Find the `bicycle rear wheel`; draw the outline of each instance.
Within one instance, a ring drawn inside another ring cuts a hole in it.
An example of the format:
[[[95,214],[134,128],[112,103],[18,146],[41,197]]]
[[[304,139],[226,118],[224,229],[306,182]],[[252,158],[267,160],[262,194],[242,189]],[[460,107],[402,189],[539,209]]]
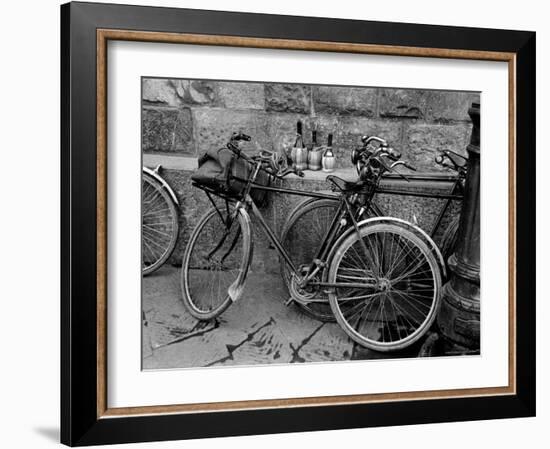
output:
[[[142,173],[142,274],[146,275],[150,274],[162,266],[171,255],[175,247],[178,235],[178,214],[176,206],[170,196],[159,182],[146,173]]]
[[[185,306],[191,315],[200,320],[210,320],[218,316],[225,311],[232,301],[238,299],[242,289],[251,257],[251,237],[249,224],[245,217],[240,212],[229,225],[227,217],[232,215],[233,209],[226,216],[214,208],[204,215],[192,233],[184,252],[181,277],[182,298]]]
[[[320,245],[327,232],[332,219],[338,208],[339,204],[338,200],[320,199],[314,200],[308,199],[302,203],[303,207],[295,209],[284,226],[280,241],[290,257],[296,268],[307,268],[313,260]],[[334,321],[334,317],[329,303],[328,296],[321,288],[312,288],[298,289],[292,279],[292,273],[284,259],[280,256],[280,271],[290,296],[297,296],[305,301],[310,300],[312,302],[302,302],[296,301],[296,303],[305,313],[314,318],[323,321]]]
[[[341,284],[329,294],[330,305],[339,324],[352,339],[363,346],[378,351],[387,351],[403,349],[421,338],[433,323],[440,303],[441,275],[439,266],[429,247],[414,233],[405,227],[395,224],[379,223],[362,227],[358,232],[353,233],[343,241],[333,256],[328,273],[328,282]]]

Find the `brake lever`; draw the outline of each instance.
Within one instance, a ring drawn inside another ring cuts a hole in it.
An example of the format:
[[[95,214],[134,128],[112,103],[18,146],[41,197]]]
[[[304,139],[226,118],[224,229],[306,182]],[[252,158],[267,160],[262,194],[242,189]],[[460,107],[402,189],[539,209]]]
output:
[[[449,154],[449,153],[462,159],[462,160],[466,161],[469,159],[465,156],[463,156],[463,155],[451,150],[443,150],[443,152]]]
[[[406,162],[402,161],[397,161],[393,163],[392,163],[390,167],[390,169],[392,172],[397,174],[408,182],[412,181],[410,179],[410,178],[405,175],[394,169],[397,166],[402,165],[408,168],[415,170],[414,167],[409,166]]]

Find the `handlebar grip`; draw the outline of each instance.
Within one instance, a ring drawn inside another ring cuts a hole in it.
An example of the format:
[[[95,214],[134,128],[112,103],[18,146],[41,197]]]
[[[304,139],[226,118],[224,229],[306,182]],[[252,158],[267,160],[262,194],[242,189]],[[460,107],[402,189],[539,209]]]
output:
[[[387,151],[390,156],[391,157],[395,159],[395,160],[399,160],[401,157],[402,156],[400,152],[396,151],[394,148],[388,147],[388,149]]]
[[[304,173],[301,169],[295,168],[294,173],[298,176],[302,178],[306,175]]]

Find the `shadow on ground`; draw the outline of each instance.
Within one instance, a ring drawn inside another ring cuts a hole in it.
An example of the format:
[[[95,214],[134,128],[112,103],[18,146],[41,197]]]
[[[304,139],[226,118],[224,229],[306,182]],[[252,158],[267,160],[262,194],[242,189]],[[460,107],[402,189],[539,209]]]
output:
[[[179,269],[166,265],[157,272],[143,279],[143,298],[142,347],[143,369],[160,369],[217,366],[315,362],[416,357],[423,340],[403,351],[389,353],[378,353],[354,344],[336,323],[323,323],[306,316],[294,305],[284,306],[287,293],[280,275],[258,274],[252,273],[248,276],[243,296],[227,310],[213,323],[199,322],[189,315],[181,300]]]

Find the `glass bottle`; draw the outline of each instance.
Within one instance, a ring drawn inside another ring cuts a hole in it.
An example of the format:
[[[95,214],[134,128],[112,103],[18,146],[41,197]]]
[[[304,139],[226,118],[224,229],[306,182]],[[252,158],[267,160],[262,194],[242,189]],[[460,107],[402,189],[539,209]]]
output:
[[[312,134],[312,147],[308,154],[308,166],[309,170],[315,170],[313,171],[321,170],[322,166],[323,146],[318,146],[317,141],[317,131],[313,129]]]
[[[297,130],[295,143],[292,149],[291,157],[294,165],[296,168],[302,170],[307,169],[307,150],[305,147],[303,140],[302,122],[298,120],[297,125]]]
[[[324,172],[330,172],[334,171],[335,163],[335,157],[333,152],[332,145],[333,135],[329,133],[327,143],[327,147],[323,155],[322,160],[322,168]]]

